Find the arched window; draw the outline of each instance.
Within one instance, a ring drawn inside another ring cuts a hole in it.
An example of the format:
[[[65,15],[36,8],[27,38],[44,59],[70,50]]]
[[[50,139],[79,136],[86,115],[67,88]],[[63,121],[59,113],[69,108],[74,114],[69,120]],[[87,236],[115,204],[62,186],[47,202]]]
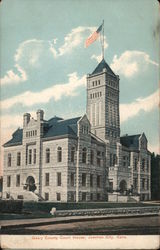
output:
[[[71,150],[71,162],[74,162],[75,158],[75,147],[72,147]]]
[[[58,147],[57,152],[57,161],[60,162],[62,161],[62,148],[60,147]]]
[[[46,150],[46,163],[49,163],[50,161],[50,149],[48,147]]]
[[[8,167],[11,167],[11,153],[8,153],[8,160],[7,158],[8,162],[7,163]]]
[[[20,166],[21,164],[21,153],[19,151],[17,154],[17,166]]]
[[[82,150],[82,163],[86,163],[87,154],[87,150],[88,149],[84,148]]]
[[[91,150],[91,165],[95,164],[94,163],[94,152],[95,151]]]

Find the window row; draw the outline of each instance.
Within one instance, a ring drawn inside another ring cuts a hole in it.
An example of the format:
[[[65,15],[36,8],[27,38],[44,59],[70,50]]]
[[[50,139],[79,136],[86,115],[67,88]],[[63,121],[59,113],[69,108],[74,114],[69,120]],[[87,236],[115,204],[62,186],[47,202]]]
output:
[[[98,80],[92,82],[92,86],[95,86],[100,85],[100,80],[96,81]]]
[[[57,201],[61,201],[61,193],[56,193],[56,199]],[[49,194],[50,193],[46,192],[44,194],[44,198],[47,202],[49,199]]]
[[[33,130],[31,131],[27,131],[26,133],[26,137],[38,136],[37,135],[37,130]]]
[[[87,201],[87,192],[82,192],[82,201]],[[59,193],[56,193],[56,199],[57,201],[61,201],[61,193],[57,192]],[[71,198],[70,196],[71,200],[70,198],[71,201],[75,201],[75,196],[74,192],[70,192]],[[102,195],[101,193],[97,193],[96,196],[96,200],[100,200],[102,199]],[[44,195],[45,200],[48,201],[49,199],[49,193],[47,192],[45,192]],[[92,193],[90,193],[90,199],[91,201],[95,200],[94,194]]]
[[[115,166],[117,163],[117,158],[116,154],[110,154],[110,166]]]
[[[36,164],[37,158],[37,153],[36,148],[32,149],[27,149],[26,154],[26,165],[29,164]]]
[[[90,174],[90,187],[92,187],[96,185],[97,187],[101,188],[102,186],[102,177],[101,175],[97,175],[96,178],[96,184],[94,180],[95,180],[94,174]],[[76,183],[76,179],[75,181],[76,176],[75,173],[71,173],[70,175],[69,182],[70,186],[73,186],[74,187]],[[87,185],[87,175],[86,173],[82,173],[81,177],[82,179],[82,187],[86,187]],[[45,173],[45,186],[50,186],[50,175],[49,173]],[[59,171],[57,174],[57,186],[62,186],[62,179],[61,174]]]
[[[118,88],[118,83],[110,80],[108,82],[109,87],[110,86],[116,88]]]
[[[100,151],[97,151],[97,157],[96,155],[97,160],[96,161],[98,166],[102,165],[101,164],[101,157],[105,158],[104,157],[104,152],[102,152],[102,155]],[[82,151],[82,163],[87,163],[87,148],[83,148]],[[76,148],[74,147],[71,148],[70,158],[71,162],[75,163],[75,158]],[[57,152],[57,162],[61,162],[62,160],[62,148],[60,147],[58,147]],[[50,163],[50,150],[48,147],[46,150],[46,161],[45,161],[46,163]],[[91,150],[91,154],[90,159],[91,164],[93,165],[95,160],[94,158],[95,158],[94,152],[95,151]]]
[[[109,91],[108,90],[107,95],[108,97],[115,98],[115,99],[119,96],[117,94]]]
[[[117,138],[118,134],[116,131],[108,130],[106,130],[106,135],[113,138]]]
[[[141,169],[143,172],[147,171],[148,173],[149,169],[149,160],[147,159],[148,160],[142,159]]]
[[[21,166],[21,152],[17,152],[16,163],[17,166]],[[12,166],[12,157],[11,153],[8,153],[7,158],[7,166],[10,167]]]
[[[20,175],[18,175],[20,174],[16,175],[16,187],[20,187]],[[11,177],[9,174],[7,177],[7,187],[11,187]]]
[[[92,94],[90,94],[90,99],[97,98],[102,96],[102,92],[96,92]]]
[[[82,133],[85,134],[89,134],[89,130],[88,126],[82,125],[81,128]]]

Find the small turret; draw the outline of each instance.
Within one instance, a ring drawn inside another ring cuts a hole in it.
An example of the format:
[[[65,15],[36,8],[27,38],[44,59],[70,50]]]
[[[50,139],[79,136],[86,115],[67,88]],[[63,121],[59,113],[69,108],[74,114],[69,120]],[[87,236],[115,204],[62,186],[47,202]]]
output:
[[[23,127],[24,127],[29,123],[31,115],[29,114],[31,113],[25,113],[23,116]]]
[[[44,117],[44,111],[40,109],[38,110],[37,110],[36,114],[37,112],[37,121],[43,121]]]

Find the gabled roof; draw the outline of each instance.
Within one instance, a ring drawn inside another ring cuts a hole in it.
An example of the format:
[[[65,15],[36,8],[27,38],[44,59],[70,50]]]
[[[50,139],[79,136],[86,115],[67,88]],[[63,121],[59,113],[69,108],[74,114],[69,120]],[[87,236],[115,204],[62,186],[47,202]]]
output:
[[[64,120],[61,118],[57,119],[57,121],[53,120],[53,118],[49,120],[47,125],[48,129],[46,127],[45,132],[43,137],[45,138],[57,136],[69,135],[73,135],[76,136],[77,134],[77,124],[78,120],[82,117],[76,117],[78,118],[73,118],[65,120]]]
[[[92,73],[93,74],[97,74],[103,72],[103,69],[106,69],[106,72],[114,76],[116,76],[112,70],[103,58],[102,60],[95,69]]]
[[[82,117],[78,117],[64,120],[61,118],[54,116],[56,117],[54,117],[47,121],[44,121],[43,125],[44,123],[43,129],[44,127],[43,134],[43,138],[50,138],[67,135],[77,136],[77,123],[80,119]],[[17,129],[12,135],[12,139],[3,145],[5,147],[16,145],[22,145],[23,133],[23,129]]]
[[[123,146],[130,148],[139,149],[139,138],[141,135],[142,134],[139,134],[135,135],[127,135],[120,137],[120,141]]]
[[[18,128],[12,135],[12,139],[8,141],[8,142],[3,145],[5,147],[15,145],[21,145],[22,144],[23,130],[24,129],[20,129]]]

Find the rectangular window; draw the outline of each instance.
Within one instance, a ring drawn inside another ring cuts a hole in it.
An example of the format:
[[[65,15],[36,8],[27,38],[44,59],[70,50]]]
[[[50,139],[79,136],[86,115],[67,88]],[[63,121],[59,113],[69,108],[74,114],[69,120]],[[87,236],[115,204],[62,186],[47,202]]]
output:
[[[21,153],[19,151],[17,154],[17,166],[20,166],[21,164]]]
[[[36,149],[34,149],[33,162],[35,165],[36,163]]]
[[[50,149],[48,147],[46,150],[46,163],[49,163],[50,161]]]
[[[16,187],[19,187],[20,185],[20,175],[16,175]]]
[[[97,165],[99,168],[101,164],[100,151],[97,151]]]
[[[72,192],[70,193],[71,197],[71,201],[74,202],[75,201],[75,197],[74,192]]]
[[[86,174],[84,173],[82,173],[82,186],[85,187],[86,185]]]
[[[49,173],[45,173],[45,186],[49,186]]]
[[[74,186],[74,173],[71,173],[71,186]]]
[[[8,160],[7,158],[8,162],[7,163],[8,167],[11,167],[11,153],[8,154]]]
[[[31,164],[32,164],[32,149],[29,149],[29,159],[28,163]]]
[[[135,158],[134,163],[134,170],[137,171],[137,165],[138,161],[137,163],[137,158]]]
[[[7,176],[7,187],[10,187],[11,185],[11,176]]]
[[[75,148],[73,146],[71,149],[71,162],[75,163],[74,162],[75,158]]]
[[[61,201],[61,193],[57,193],[57,201]]]
[[[61,186],[61,173],[57,173],[57,186]]]
[[[112,192],[113,192],[113,182],[109,182],[109,191]]]
[[[90,187],[93,187],[93,174],[90,174]]]
[[[86,192],[82,192],[82,201],[86,201]]]
[[[146,179],[142,178],[142,189],[145,189],[145,180]]]
[[[138,184],[137,178],[134,178],[133,181],[133,186],[135,190],[137,188],[137,184]]]
[[[101,185],[101,176],[99,174],[97,177],[97,187],[99,187],[100,189]]]
[[[110,154],[110,166],[112,166],[112,154]]]
[[[91,193],[90,196],[90,200],[93,201],[93,193]]]
[[[100,193],[97,193],[97,200],[99,201],[101,197]]]
[[[46,193],[44,194],[46,202],[48,199],[49,201],[49,193]]]
[[[145,169],[145,159],[142,159],[142,170],[144,173]]]

